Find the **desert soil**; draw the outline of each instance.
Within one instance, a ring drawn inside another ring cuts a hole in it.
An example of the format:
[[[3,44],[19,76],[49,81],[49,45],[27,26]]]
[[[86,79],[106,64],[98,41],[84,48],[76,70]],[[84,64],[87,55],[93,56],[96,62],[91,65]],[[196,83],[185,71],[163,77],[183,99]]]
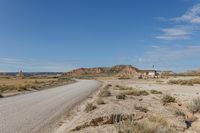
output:
[[[111,122],[110,120],[113,115],[119,114],[122,116],[130,115],[134,115],[136,121],[148,121],[150,117],[160,118],[167,123],[164,125],[170,128],[179,133],[200,133],[200,114],[197,113],[195,114],[190,113],[188,106],[194,98],[200,97],[200,85],[189,86],[179,85],[170,85],[166,82],[175,78],[161,79],[151,79],[143,80],[136,79],[120,80],[113,78],[98,78],[104,85],[101,89],[96,92],[90,97],[77,106],[68,113],[63,120],[60,127],[55,130],[56,133],[103,133],[117,133],[117,123]],[[124,100],[115,98],[117,94],[118,95],[126,90],[120,90],[116,85],[127,87],[131,87],[136,88],[140,90],[146,90],[150,94],[145,96],[138,96],[128,95]],[[97,99],[99,99],[99,94],[107,84],[113,85],[107,89],[111,92],[111,96],[101,98],[106,104],[97,105]],[[166,93],[176,98],[176,102],[172,103],[163,104],[161,99]],[[87,113],[85,110],[85,108],[88,103],[92,103],[97,108]],[[192,120],[192,127],[186,128],[185,120]],[[145,112],[136,109],[135,106],[140,106],[144,107],[149,111]],[[151,94],[150,90],[157,90],[162,92],[162,94]],[[174,113],[179,110],[179,111],[184,112],[185,116],[178,116]],[[180,77],[180,79],[189,79],[195,77]],[[174,79],[179,79],[178,77]]]

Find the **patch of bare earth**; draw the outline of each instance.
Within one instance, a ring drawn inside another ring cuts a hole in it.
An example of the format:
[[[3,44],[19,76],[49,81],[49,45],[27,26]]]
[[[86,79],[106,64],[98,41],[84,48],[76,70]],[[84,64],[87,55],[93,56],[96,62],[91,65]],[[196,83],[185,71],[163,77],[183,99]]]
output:
[[[81,104],[77,106],[68,114],[59,128],[54,131],[60,133],[69,133],[67,132],[76,133],[101,133],[99,132],[108,133],[180,133],[196,133],[200,132],[200,115],[198,111],[192,113],[189,108],[189,105],[191,105],[194,98],[198,98],[200,95],[200,85],[187,86],[177,85],[169,85],[166,79],[157,79],[144,80],[132,79],[124,80],[110,79],[105,80],[101,80],[105,85],[98,91]],[[103,91],[110,92],[110,95],[99,95]],[[85,111],[85,110],[89,103],[91,107],[90,111]],[[200,105],[195,104],[195,110]]]

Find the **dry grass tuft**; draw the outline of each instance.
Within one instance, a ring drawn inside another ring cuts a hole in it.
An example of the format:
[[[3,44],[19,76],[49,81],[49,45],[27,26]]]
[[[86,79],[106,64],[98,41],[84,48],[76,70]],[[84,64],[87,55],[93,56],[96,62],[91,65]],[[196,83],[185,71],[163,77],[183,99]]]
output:
[[[126,97],[127,96],[122,93],[119,94],[115,97],[118,99],[122,99],[123,101]]]
[[[97,108],[96,107],[96,106],[91,103],[87,103],[86,108],[85,106],[85,110],[87,113]]]
[[[152,93],[150,94],[162,94],[162,92],[160,91],[154,90],[149,91]]]
[[[116,85],[118,91],[119,90],[132,90],[133,88],[132,87],[128,87]]]
[[[176,116],[183,116],[184,118],[185,114],[184,112],[180,110],[176,110],[175,113]]]
[[[136,122],[131,120],[125,120],[127,121],[123,121],[115,125],[115,127],[118,133],[155,133],[157,129],[157,127],[156,126],[152,127],[154,126],[150,126],[146,123],[145,122],[141,123]]]
[[[132,89],[133,90],[129,90],[122,93],[125,95],[129,95],[140,96],[145,96],[150,94],[148,92],[144,90]]]
[[[151,116],[147,119],[151,122],[158,123],[163,126],[167,126],[168,124],[165,118],[162,117],[157,115],[153,115]]]
[[[170,103],[176,102],[175,101],[176,99],[170,95],[168,94],[167,94],[163,96],[162,99],[163,104]]]
[[[195,99],[193,99],[193,100],[189,106],[188,105],[189,110],[193,113],[200,113],[200,97],[199,97]]]
[[[134,107],[135,109],[140,111],[141,112],[147,113],[149,111],[146,107],[140,106],[135,105]]]
[[[102,97],[107,97],[111,96],[111,92],[109,90],[105,89],[104,89],[100,91],[99,96]]]
[[[97,102],[98,105],[105,104],[104,100],[102,98],[98,98],[96,102]]]
[[[184,80],[178,79],[180,80],[172,80],[168,81],[168,84],[172,84],[173,86],[173,84],[184,85],[193,86],[194,83],[193,80]]]

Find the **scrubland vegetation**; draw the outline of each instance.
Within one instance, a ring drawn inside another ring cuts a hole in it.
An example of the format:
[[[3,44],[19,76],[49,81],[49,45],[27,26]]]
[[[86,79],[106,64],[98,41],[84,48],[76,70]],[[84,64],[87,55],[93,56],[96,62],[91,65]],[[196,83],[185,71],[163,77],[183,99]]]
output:
[[[190,103],[188,107],[189,109],[192,113],[200,113],[200,97],[194,99],[193,100],[191,103],[191,105]]]
[[[184,85],[193,86],[195,84],[200,84],[200,79],[198,78],[194,78],[196,79],[182,80],[184,79],[173,80],[169,80],[168,83],[174,85],[172,84]]]
[[[85,108],[85,110],[87,113],[97,108],[96,107],[96,106],[91,103],[88,103]]]
[[[162,98],[162,99],[163,104],[170,103],[176,102],[175,101],[176,99],[172,96],[168,94],[165,94]]]
[[[199,121],[200,107],[200,98],[194,98],[192,101],[191,95],[199,95],[197,87],[199,86],[193,84],[199,84],[199,80],[186,78],[181,80],[175,80],[163,79],[162,85],[157,79],[148,79],[131,81],[134,79],[126,80],[119,80],[117,76],[115,80],[105,80],[104,85],[89,101],[84,106],[84,113],[80,115],[82,119],[76,125],[75,123],[73,128],[68,131],[74,132],[72,131],[83,132],[95,132],[93,133],[102,132],[109,133],[113,131],[115,133],[183,133],[189,133],[193,130],[200,132],[198,128],[200,123]],[[180,86],[172,86],[172,84],[185,85],[184,87]],[[194,88],[189,95],[187,88],[191,89]],[[181,91],[181,95],[177,92]]]
[[[74,82],[75,81],[69,78],[56,78],[42,77],[38,78],[34,77],[35,78],[30,77],[26,78],[16,78],[12,77],[8,78],[9,77],[5,78],[1,77],[0,80],[0,94],[3,98],[3,95],[9,93],[13,93],[18,94],[20,92],[29,91],[33,91],[40,90],[52,87],[54,87],[58,86],[63,85]]]

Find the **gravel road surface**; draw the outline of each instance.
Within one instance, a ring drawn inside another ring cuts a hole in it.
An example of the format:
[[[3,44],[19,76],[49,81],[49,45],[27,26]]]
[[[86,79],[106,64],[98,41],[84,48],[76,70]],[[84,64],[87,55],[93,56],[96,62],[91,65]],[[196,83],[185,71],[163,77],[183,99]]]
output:
[[[79,80],[76,83],[68,85],[45,90],[31,93],[27,94],[21,95],[5,98],[0,98],[0,133],[29,133],[48,132],[52,132],[52,128],[48,128],[49,124],[50,125],[58,119],[63,115],[73,106],[77,103],[80,102],[101,86],[100,82],[92,80]]]

